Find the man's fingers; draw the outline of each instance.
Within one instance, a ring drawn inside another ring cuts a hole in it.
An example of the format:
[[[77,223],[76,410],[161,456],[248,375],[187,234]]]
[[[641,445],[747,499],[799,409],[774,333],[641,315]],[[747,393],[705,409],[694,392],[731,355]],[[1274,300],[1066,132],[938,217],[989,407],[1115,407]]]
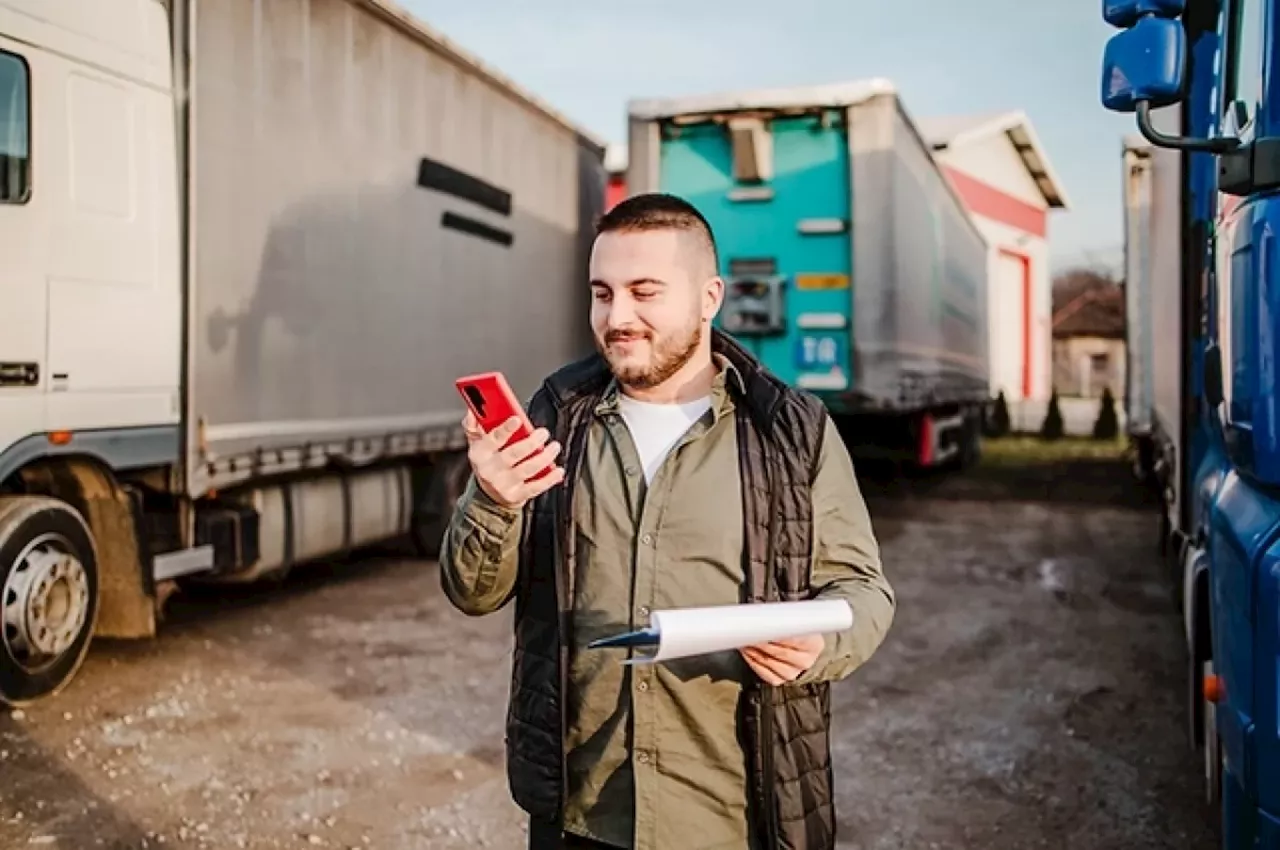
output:
[[[820,645],[821,635],[812,635],[793,638],[777,640],[770,642],[773,646],[781,647],[799,652],[807,652],[812,650],[815,645]]]
[[[470,455],[473,462],[473,466],[488,465],[492,458],[503,454],[502,447],[521,425],[521,420],[517,417],[512,417],[486,434],[481,431],[481,437],[472,441]],[[506,464],[509,468],[518,457],[513,460],[505,460]],[[526,454],[534,450],[530,449]]]
[[[752,659],[757,663],[778,674],[784,676],[798,669],[799,665],[795,664],[790,658],[776,656],[759,646],[747,647],[744,651],[749,652]]]
[[[548,472],[545,476],[525,482],[522,486],[521,497],[525,501],[535,498],[563,481],[565,476],[565,469],[557,466]]]
[[[479,424],[473,413],[468,408],[468,410],[462,421],[462,426],[467,438],[469,442],[474,442],[483,438],[485,433]]]
[[[521,425],[521,419],[517,416],[512,416],[494,429],[491,433],[495,443],[495,448],[499,448],[503,446],[512,435],[514,435]]]
[[[537,428],[528,436],[504,448],[500,452],[506,462],[514,468],[520,463],[544,447],[550,436],[546,428]],[[537,472],[536,468],[531,472]]]
[[[808,651],[797,650],[778,643],[766,643],[751,648],[762,657],[790,668],[805,669],[810,660]]]
[[[761,653],[755,647],[747,647],[739,650],[753,670],[765,683],[776,686],[791,680],[797,676],[798,672],[788,669],[779,662]]]
[[[552,442],[533,455],[517,464],[513,469],[520,481],[526,481],[547,467],[551,466],[561,449],[560,443]]]

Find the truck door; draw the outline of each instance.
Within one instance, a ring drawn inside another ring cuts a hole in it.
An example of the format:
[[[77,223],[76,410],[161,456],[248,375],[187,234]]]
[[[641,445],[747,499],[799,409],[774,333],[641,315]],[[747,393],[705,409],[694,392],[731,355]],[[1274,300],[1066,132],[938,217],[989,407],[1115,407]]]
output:
[[[1264,413],[1275,390],[1268,357],[1271,316],[1267,283],[1273,278],[1275,241],[1266,212],[1257,195],[1241,200],[1220,194],[1214,236],[1216,337],[1222,353],[1223,403],[1221,407],[1224,442],[1232,466],[1209,508],[1212,648],[1214,672],[1223,679],[1225,695],[1215,711],[1229,794],[1231,782],[1256,806],[1262,789],[1256,778],[1263,742],[1270,736],[1257,728],[1259,670],[1267,677],[1275,672],[1275,634],[1257,631],[1256,613],[1259,607],[1257,571],[1263,564],[1263,552],[1273,538],[1279,506],[1254,484],[1270,475],[1255,449],[1266,445],[1268,428]],[[1223,111],[1221,131],[1251,141],[1256,134],[1263,95],[1265,15],[1271,4],[1262,0],[1242,0],[1231,7],[1223,103],[1231,106]],[[1237,846],[1231,831],[1239,827],[1229,816],[1225,821],[1227,846]]]
[[[36,104],[38,138],[44,139],[37,161],[37,194],[44,184],[49,221],[42,271],[46,277],[48,390],[45,419],[50,429],[80,430],[162,425],[177,422],[181,311],[178,271],[173,104],[158,70],[148,78],[102,68],[87,51],[83,61],[51,53],[35,89],[46,105]],[[163,30],[159,36],[127,43],[166,70]]]
[[[0,269],[0,386],[0,454],[19,439],[43,430],[43,389],[47,380],[44,358],[46,327],[46,302],[41,271],[46,204],[33,177],[33,163],[40,158],[32,152],[32,57],[24,54],[26,48],[0,37]]]

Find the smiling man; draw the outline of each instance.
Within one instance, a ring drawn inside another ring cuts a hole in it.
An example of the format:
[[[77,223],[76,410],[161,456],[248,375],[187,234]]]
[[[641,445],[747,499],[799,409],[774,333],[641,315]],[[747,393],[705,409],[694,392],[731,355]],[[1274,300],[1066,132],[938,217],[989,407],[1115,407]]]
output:
[[[848,454],[820,401],[780,382],[733,340],[710,327],[725,293],[713,235],[697,209],[673,196],[647,193],[617,204],[600,222],[590,262],[591,320],[599,354],[551,375],[529,403],[535,434],[503,450],[515,422],[486,435],[467,417],[473,474],[446,535],[441,560],[442,586],[457,608],[474,616],[495,611],[516,598],[514,670],[507,728],[509,783],[516,802],[530,814],[530,848],[607,847],[652,850],[832,850],[835,824],[828,732],[830,683],[849,675],[872,655],[890,627],[896,604]],[[849,631],[640,667],[624,665],[627,649],[585,649],[595,638],[647,625],[651,610],[812,597],[844,599],[854,608],[854,624]],[[554,473],[534,480],[532,475],[554,464]]]

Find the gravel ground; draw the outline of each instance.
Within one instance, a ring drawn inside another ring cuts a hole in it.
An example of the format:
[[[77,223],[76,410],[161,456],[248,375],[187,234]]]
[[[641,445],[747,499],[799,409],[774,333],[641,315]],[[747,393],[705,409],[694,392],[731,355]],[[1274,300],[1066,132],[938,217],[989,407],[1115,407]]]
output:
[[[474,620],[453,612],[438,590],[433,566],[391,551],[294,575],[283,587],[171,601],[163,636],[153,642],[97,645],[75,683],[61,697],[0,719],[0,848],[72,848],[433,848],[523,848],[522,818],[507,798],[501,748],[510,648],[508,614]],[[1215,835],[1199,795],[1198,763],[1184,744],[1179,626],[1168,588],[1154,560],[1152,515],[1134,509],[1124,470],[1113,464],[1038,470],[1034,475],[998,473],[866,485],[888,572],[899,593],[900,611],[888,641],[868,666],[836,688],[834,724],[841,848],[1080,848],[1213,848]]]

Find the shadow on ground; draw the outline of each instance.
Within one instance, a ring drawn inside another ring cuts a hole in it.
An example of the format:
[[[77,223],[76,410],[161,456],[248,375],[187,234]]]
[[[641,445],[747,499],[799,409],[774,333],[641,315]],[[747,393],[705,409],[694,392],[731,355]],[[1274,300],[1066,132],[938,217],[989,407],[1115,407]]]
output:
[[[94,846],[108,850],[134,850],[148,845],[147,832],[111,801],[91,790],[65,763],[80,754],[75,746],[64,752],[52,752],[33,738],[24,726],[25,711],[0,713],[0,799],[0,846],[8,848],[24,844],[53,846],[62,835],[108,835]],[[129,792],[128,781],[119,782],[120,792]]]
[[[1041,502],[1151,510],[1160,503],[1156,492],[1135,478],[1130,457],[1117,447],[1100,447],[1091,441],[1071,440],[1040,446],[1034,440],[996,441],[985,446],[982,461],[968,470],[944,469],[911,472],[895,465],[878,461],[858,461],[856,465],[861,485],[868,499],[1006,501]]]

